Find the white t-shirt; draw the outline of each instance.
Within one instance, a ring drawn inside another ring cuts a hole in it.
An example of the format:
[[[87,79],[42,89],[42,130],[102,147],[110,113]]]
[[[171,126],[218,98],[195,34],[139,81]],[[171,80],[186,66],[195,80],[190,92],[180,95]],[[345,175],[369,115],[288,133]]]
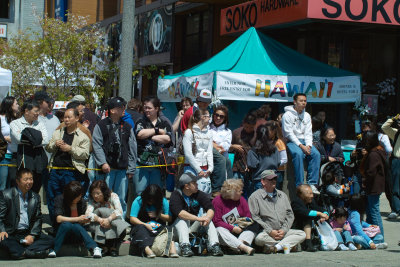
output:
[[[2,133],[4,137],[9,136],[10,136],[10,126],[7,122],[6,118],[4,115],[0,115],[1,121],[1,133]],[[7,149],[7,153],[11,154],[12,153],[16,153],[17,151],[17,146],[16,144],[8,143]]]

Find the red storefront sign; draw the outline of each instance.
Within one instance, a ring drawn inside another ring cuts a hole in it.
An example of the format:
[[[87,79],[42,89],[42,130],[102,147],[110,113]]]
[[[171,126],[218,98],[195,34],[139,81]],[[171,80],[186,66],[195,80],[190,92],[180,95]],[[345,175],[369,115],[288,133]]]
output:
[[[291,23],[308,19],[315,19],[334,20],[355,22],[373,23],[395,25],[400,25],[400,0],[256,0],[233,6],[221,10],[221,20],[220,27],[221,35],[244,31],[251,27],[263,27]]]

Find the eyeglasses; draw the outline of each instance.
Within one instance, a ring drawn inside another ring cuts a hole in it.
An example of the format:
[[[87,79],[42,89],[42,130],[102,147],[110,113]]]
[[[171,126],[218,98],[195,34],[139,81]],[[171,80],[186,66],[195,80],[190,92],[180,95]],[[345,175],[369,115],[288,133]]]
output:
[[[223,115],[215,113],[214,115],[217,119],[218,118],[224,119],[225,117],[225,115]]]

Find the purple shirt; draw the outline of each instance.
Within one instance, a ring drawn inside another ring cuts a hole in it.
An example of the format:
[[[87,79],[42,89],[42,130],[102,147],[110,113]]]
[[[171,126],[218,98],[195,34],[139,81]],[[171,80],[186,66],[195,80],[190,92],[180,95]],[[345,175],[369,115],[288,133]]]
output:
[[[240,217],[247,217],[251,218],[251,215],[248,204],[244,197],[242,196],[239,201],[235,201],[226,199],[224,199],[219,195],[213,199],[212,203],[214,207],[214,211],[215,213],[213,218],[213,222],[216,228],[217,227],[223,227],[231,231],[233,230],[234,226],[224,222],[222,218],[222,216],[231,211],[232,209],[237,208]]]

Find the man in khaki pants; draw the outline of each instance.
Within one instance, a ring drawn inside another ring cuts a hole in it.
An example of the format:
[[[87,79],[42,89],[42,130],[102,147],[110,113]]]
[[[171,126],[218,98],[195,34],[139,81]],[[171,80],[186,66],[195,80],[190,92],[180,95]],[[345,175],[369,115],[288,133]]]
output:
[[[263,246],[263,252],[267,254],[274,253],[282,251],[284,246],[288,245],[292,248],[305,240],[306,235],[304,231],[290,229],[294,220],[294,215],[288,198],[284,192],[276,189],[277,176],[274,170],[264,170],[261,175],[261,181],[263,188],[259,189],[252,194],[249,199],[249,207],[253,219],[262,226],[263,231],[256,236],[255,240],[255,244],[259,246]]]

